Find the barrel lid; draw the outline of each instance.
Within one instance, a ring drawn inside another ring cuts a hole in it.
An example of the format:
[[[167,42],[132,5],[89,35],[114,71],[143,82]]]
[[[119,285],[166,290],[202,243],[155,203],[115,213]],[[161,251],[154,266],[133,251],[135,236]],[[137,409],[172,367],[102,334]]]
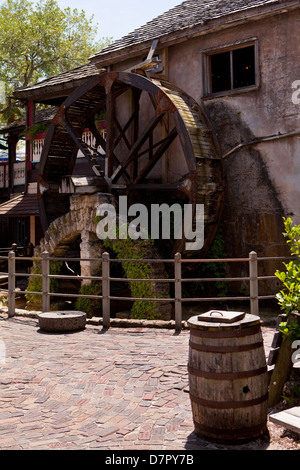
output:
[[[260,317],[242,312],[225,312],[218,310],[214,310],[204,314],[191,317],[187,322],[189,327],[192,329],[209,330],[217,330],[240,329],[249,328],[253,326],[260,325],[261,321]],[[219,315],[214,314],[213,312],[220,312]],[[222,317],[220,313],[224,314]]]
[[[245,318],[245,313],[243,312],[226,311],[216,310],[212,310],[210,311],[205,313],[198,316],[198,320],[202,322],[212,322],[225,323],[229,324],[237,322]]]

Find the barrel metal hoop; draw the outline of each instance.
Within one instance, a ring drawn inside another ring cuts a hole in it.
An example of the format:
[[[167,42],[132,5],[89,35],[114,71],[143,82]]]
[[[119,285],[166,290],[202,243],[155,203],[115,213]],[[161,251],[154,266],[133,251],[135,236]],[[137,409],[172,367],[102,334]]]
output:
[[[243,440],[249,438],[253,438],[253,436],[261,434],[266,431],[267,421],[265,421],[255,426],[233,429],[229,429],[215,428],[204,425],[195,422],[197,432],[207,437],[207,435],[220,436],[219,440],[224,440],[224,435],[231,440],[235,440],[238,439]]]
[[[190,331],[191,335],[199,337],[208,338],[232,338],[232,337],[236,338],[254,335],[260,333],[261,329],[260,325],[256,325],[256,326],[249,328],[228,330],[209,330],[191,329]]]
[[[260,342],[251,344],[236,346],[215,346],[199,344],[198,344],[191,341],[190,340],[189,345],[191,349],[203,352],[221,353],[225,353],[244,352],[254,350],[263,347],[263,342]]]
[[[248,378],[258,376],[267,373],[267,366],[255,370],[235,372],[226,373],[222,372],[218,373],[206,371],[202,371],[194,368],[188,365],[188,372],[192,375],[199,377],[216,380],[230,380]]]
[[[255,399],[243,401],[227,402],[220,402],[207,400],[194,396],[196,395],[190,394],[190,397],[192,401],[202,406],[213,409],[237,409],[250,407],[261,404],[267,401],[268,399],[268,394],[265,395],[261,397],[259,397]]]

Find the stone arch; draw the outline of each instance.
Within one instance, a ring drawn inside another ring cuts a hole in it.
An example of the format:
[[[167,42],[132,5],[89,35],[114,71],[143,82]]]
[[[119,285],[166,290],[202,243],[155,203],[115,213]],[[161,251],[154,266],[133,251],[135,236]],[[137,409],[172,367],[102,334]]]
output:
[[[54,220],[50,225],[34,254],[38,258],[45,250],[53,257],[64,257],[71,243],[79,236],[81,237],[80,250],[80,257],[84,260],[80,261],[81,276],[91,276],[100,275],[102,266],[101,258],[103,253],[106,249],[103,242],[96,236],[97,218],[97,209],[100,204],[110,204],[115,205],[115,198],[110,194],[98,193],[89,195],[73,195],[70,199],[70,211],[66,214]],[[167,283],[162,283],[158,282],[151,282],[151,289],[152,297],[169,298],[169,287]],[[143,240],[143,252],[145,259],[155,259],[159,258],[158,254],[151,240],[147,241]],[[157,302],[155,308],[162,318],[166,319],[170,319],[171,313],[171,305],[169,301],[164,302]],[[151,269],[151,278],[156,279],[167,277],[163,262],[161,263],[154,263]],[[82,280],[82,286],[90,283],[89,280]],[[111,244],[112,251],[114,251],[114,243]],[[94,258],[89,262],[87,258]],[[134,242],[138,245],[139,241]]]
[[[50,225],[39,245],[34,252],[36,256],[47,250],[52,257],[63,257],[67,251],[70,244],[76,237],[81,236],[80,251],[80,258],[100,258],[104,250],[103,244],[96,234],[96,213],[98,205],[104,203],[113,203],[111,195],[96,194],[92,195],[75,195],[70,198],[70,211],[66,214],[54,220]],[[98,274],[101,269],[101,261],[83,261],[80,262],[82,276],[90,276]],[[83,281],[83,285],[89,282]]]

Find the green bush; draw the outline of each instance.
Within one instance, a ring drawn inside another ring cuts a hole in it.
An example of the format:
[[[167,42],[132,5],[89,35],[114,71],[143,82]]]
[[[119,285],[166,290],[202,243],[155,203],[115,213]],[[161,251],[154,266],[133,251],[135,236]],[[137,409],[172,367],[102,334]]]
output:
[[[286,269],[285,271],[281,271],[277,270],[275,274],[282,283],[282,289],[276,296],[281,309],[288,315],[294,311],[300,311],[300,262],[299,258],[300,252],[300,225],[293,225],[291,218],[284,219],[285,232],[283,234],[287,239],[287,243],[289,246],[291,255],[296,257],[288,263],[283,263]],[[300,338],[300,325],[296,322],[287,322],[289,321],[281,323],[280,330],[283,333],[284,337],[289,337],[293,341]]]
[[[83,297],[79,297],[76,301],[75,305],[75,309],[86,313],[88,317],[92,317],[101,312],[101,299],[92,299]],[[81,286],[79,293],[83,295],[101,295],[101,287],[100,283],[96,281],[92,281],[91,284]]]
[[[120,240],[118,236],[115,240],[108,239],[104,240],[104,245],[106,249],[113,250],[116,255],[119,259],[132,259],[134,260],[146,258],[150,245],[154,244],[152,240],[140,240],[136,242],[130,238]],[[124,270],[126,278],[133,279],[149,279],[154,278],[153,269],[150,263],[144,262],[123,262],[122,266]],[[160,318],[160,314],[154,301],[135,301],[132,308],[131,313],[132,318],[139,319],[155,319]],[[152,282],[130,282],[130,289],[133,298],[152,298],[156,297]]]
[[[42,277],[29,277],[28,285],[26,291],[29,292],[42,292]],[[54,261],[50,262],[50,275],[57,275],[60,273],[63,266],[63,262]],[[37,294],[26,294],[26,300],[31,303],[36,304],[42,304],[42,299],[41,295]],[[31,274],[42,274],[41,263],[42,262],[36,261],[33,265],[31,272]],[[58,287],[60,282],[56,279],[50,279],[50,292],[57,292]]]

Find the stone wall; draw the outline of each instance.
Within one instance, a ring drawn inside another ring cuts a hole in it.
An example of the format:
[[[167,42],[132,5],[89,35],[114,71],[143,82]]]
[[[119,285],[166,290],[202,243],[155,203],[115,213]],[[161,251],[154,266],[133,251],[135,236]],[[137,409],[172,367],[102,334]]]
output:
[[[42,252],[47,251],[52,257],[64,257],[70,246],[75,239],[80,237],[81,241],[80,245],[81,271],[81,276],[101,276],[102,268],[102,263],[100,259],[105,250],[103,242],[96,236],[97,216],[97,209],[100,204],[111,204],[116,206],[115,199],[111,194],[98,193],[87,195],[73,195],[70,199],[70,212],[52,222],[39,245],[35,250],[34,256],[40,256]],[[153,297],[166,298],[169,296],[169,287],[167,283],[151,282]],[[151,242],[143,241],[143,257],[146,259],[156,259],[159,257],[155,247]],[[168,302],[157,302],[156,309],[162,319],[170,320],[171,312],[171,304]],[[163,263],[154,263],[151,267],[151,278],[156,279],[168,277],[167,276]],[[91,280],[82,280],[82,286],[91,284]],[[88,258],[94,258],[90,261],[86,260]],[[101,289],[96,293],[101,294]],[[136,241],[137,247],[140,241]]]

